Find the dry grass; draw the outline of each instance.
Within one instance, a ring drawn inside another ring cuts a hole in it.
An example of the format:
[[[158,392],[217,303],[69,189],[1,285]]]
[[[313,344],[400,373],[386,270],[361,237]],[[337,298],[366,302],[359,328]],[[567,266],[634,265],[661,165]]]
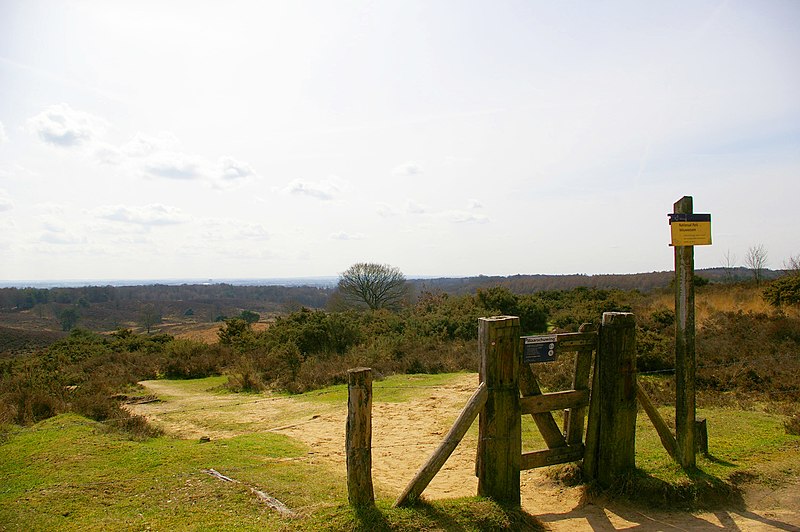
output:
[[[203,342],[209,344],[215,343],[219,341],[218,332],[223,323],[220,322],[188,324],[182,324],[171,329],[164,331],[180,339],[186,339]],[[262,332],[270,326],[270,322],[265,321],[261,321],[252,325],[252,330],[256,332]]]
[[[719,312],[737,312],[761,314],[772,314],[776,309],[763,300],[762,294],[764,286],[756,286],[752,284],[741,284],[737,285],[712,285],[696,289],[695,300],[696,324],[701,328],[708,318]],[[651,309],[662,308],[674,308],[674,295],[670,292],[653,295],[650,306]],[[791,307],[782,309],[786,315],[796,318],[800,317],[800,309]]]

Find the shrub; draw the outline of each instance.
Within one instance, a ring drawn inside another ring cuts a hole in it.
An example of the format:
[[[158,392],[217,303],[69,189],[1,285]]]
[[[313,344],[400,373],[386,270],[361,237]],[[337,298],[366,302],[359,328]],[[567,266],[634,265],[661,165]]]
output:
[[[167,344],[164,348],[164,354],[165,362],[163,368],[164,375],[170,378],[200,378],[220,374],[229,363],[232,355],[229,347],[219,344],[209,345],[198,341],[179,339]]]
[[[794,273],[772,281],[763,291],[763,297],[766,302],[776,307],[796,305],[800,305],[800,273]]]
[[[789,415],[784,422],[784,425],[786,433],[792,435],[800,435],[800,412],[795,412],[793,415]]]
[[[267,388],[256,365],[250,357],[242,357],[235,366],[231,369],[231,373],[228,376],[228,380],[225,386],[232,391],[237,392],[258,392]]]

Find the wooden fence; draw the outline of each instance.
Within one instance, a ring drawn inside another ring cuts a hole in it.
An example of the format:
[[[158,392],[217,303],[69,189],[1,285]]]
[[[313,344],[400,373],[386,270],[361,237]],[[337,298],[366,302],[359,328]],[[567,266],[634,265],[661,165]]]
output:
[[[533,364],[523,362],[523,346],[518,317],[504,316],[479,319],[480,383],[440,445],[420,469],[396,501],[395,507],[415,502],[455,449],[475,419],[479,418],[479,435],[475,469],[478,480],[478,494],[508,505],[520,505],[520,472],[525,469],[582,460],[584,474],[602,487],[609,487],[615,479],[632,471],[635,466],[635,439],[637,398],[653,421],[665,447],[672,457],[677,457],[677,441],[636,381],[636,356],[635,317],[630,313],[609,312],[604,314],[600,327],[585,325],[576,333],[551,335],[557,352],[573,351],[577,352],[571,390],[542,394]],[[367,368],[350,371],[349,411],[347,421],[347,460],[349,501],[354,505],[373,504],[371,470],[371,373]],[[522,453],[521,422],[523,415],[531,415],[548,448]],[[557,410],[564,410],[563,433],[551,412]],[[594,351],[594,369],[591,390],[588,384]],[[584,441],[584,422],[588,409],[588,420]]]

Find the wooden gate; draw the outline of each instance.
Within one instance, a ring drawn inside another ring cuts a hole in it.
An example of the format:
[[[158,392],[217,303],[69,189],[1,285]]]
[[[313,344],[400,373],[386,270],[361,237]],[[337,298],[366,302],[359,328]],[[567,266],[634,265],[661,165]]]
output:
[[[576,352],[572,389],[542,394],[533,364],[525,357],[526,339],[520,336],[519,317],[505,316],[479,319],[480,384],[439,447],[417,473],[394,504],[400,506],[416,501],[456,447],[475,418],[479,418],[479,435],[476,462],[478,494],[508,504],[520,504],[520,471],[540,467],[582,460],[585,474],[605,485],[634,467],[634,445],[636,414],[635,319],[631,313],[604,313],[601,327],[584,324],[578,332],[549,335],[545,346],[549,354]],[[522,454],[521,421],[523,415],[531,415],[548,448]],[[557,410],[564,410],[564,427],[562,431],[551,413]],[[590,398],[589,376],[593,367],[594,375]],[[584,425],[588,411],[588,426],[584,439]]]
[[[584,324],[577,333],[553,334],[552,351],[561,355],[570,352],[576,352],[572,385],[570,390],[548,393],[542,393],[537,376],[537,369],[543,366],[539,364],[527,362],[524,354],[526,339],[522,339],[521,351],[523,355],[519,386],[521,395],[520,404],[520,415],[531,415],[548,448],[522,454],[520,466],[522,470],[581,460],[583,459],[585,447],[583,441],[585,417],[589,403],[589,376],[592,363],[592,354],[596,350],[598,334],[596,326]],[[563,432],[559,427],[552,413],[557,410],[564,410],[564,421]]]

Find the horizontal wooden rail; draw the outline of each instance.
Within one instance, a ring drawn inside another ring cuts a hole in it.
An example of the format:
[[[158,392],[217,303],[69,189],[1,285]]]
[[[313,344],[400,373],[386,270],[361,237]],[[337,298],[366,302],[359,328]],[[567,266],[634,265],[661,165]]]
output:
[[[521,470],[525,470],[530,469],[564,463],[581,460],[584,456],[584,444],[575,444],[563,447],[532,452],[523,453],[521,458]]]
[[[522,414],[535,414],[565,409],[583,407],[589,404],[589,390],[571,390],[524,397],[520,399],[520,408]]]
[[[562,350],[573,350],[596,349],[598,337],[597,332],[578,332],[576,333],[562,333],[556,335],[557,342],[556,340],[557,349]]]

